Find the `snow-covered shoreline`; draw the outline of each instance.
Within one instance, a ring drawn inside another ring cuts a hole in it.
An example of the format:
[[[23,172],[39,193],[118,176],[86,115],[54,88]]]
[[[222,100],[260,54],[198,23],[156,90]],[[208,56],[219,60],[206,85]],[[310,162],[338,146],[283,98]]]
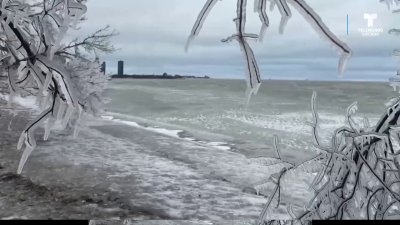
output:
[[[32,201],[28,196],[36,194],[25,188],[24,192],[29,201],[5,201],[0,199],[0,218],[68,218],[67,212],[71,212],[71,208],[85,213],[72,213],[70,218],[89,219],[97,218],[102,219],[142,218],[151,219],[193,219],[217,221],[228,220],[253,220],[257,218],[267,200],[263,195],[267,197],[274,185],[268,180],[269,176],[280,171],[286,165],[275,159],[261,158],[250,159],[239,153],[218,149],[188,140],[182,140],[153,131],[101,119],[93,119],[82,129],[79,137],[75,139],[66,133],[53,133],[47,142],[40,141],[37,148],[32,154],[21,177],[16,176],[11,179],[12,183],[27,178],[35,185],[46,188],[54,196],[60,195],[74,203],[62,203],[57,206],[65,209],[57,212],[47,210],[45,204],[20,207],[15,206]],[[290,182],[289,188],[281,191],[284,197],[283,205],[270,217],[276,219],[289,219],[285,212],[285,203],[294,202],[299,204],[293,207],[299,209],[311,196],[306,184],[313,179],[311,174],[300,177],[293,173],[288,175],[284,182]],[[2,138],[7,138],[8,144],[1,147],[0,157],[6,174],[14,174],[21,152],[16,151],[14,142],[27,121],[22,117],[12,124],[12,131],[8,137],[4,136],[3,128],[12,114],[4,113],[0,121]],[[47,195],[41,200],[49,205],[57,203]],[[6,193],[10,199],[11,193]],[[42,135],[40,130],[37,135]]]

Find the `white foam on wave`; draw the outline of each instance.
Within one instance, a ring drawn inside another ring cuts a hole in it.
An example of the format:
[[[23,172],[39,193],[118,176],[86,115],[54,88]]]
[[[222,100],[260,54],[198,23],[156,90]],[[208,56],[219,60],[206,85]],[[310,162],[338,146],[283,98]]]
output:
[[[115,118],[112,116],[108,116],[104,115],[100,117],[106,120],[112,120]]]
[[[264,128],[298,134],[305,133],[311,133],[311,127],[309,124],[312,120],[311,112],[307,111],[292,112],[288,113],[276,114],[278,115],[266,114],[254,113],[238,111],[231,110],[224,114],[222,118],[233,120],[249,125],[260,128]],[[337,128],[346,123],[345,118],[345,114],[337,114],[325,111],[321,111],[319,114],[321,131],[328,132],[326,135],[331,131]],[[374,116],[374,117],[369,116],[370,121],[373,123],[377,121],[378,117]],[[363,115],[361,112],[358,116]]]
[[[143,126],[137,123],[137,122],[118,119],[114,118],[113,116],[105,115],[101,117],[103,118],[103,119],[123,124],[138,128],[143,129],[157,133],[176,138],[208,146],[221,150],[231,150],[231,147],[228,146],[228,143],[222,142],[212,142],[198,141],[194,138],[190,137],[186,137],[182,138],[180,134],[185,131],[181,130],[177,130],[169,129],[158,127],[149,127]]]
[[[310,127],[307,123],[307,121],[311,121],[311,113],[302,112],[292,113],[286,113],[274,115],[275,114],[268,114],[254,113],[239,111],[232,110],[227,112],[222,116],[223,118],[235,121],[255,127],[287,132],[294,133],[304,133],[310,131]]]
[[[231,147],[227,146],[228,144],[229,143],[221,142],[208,142],[198,141],[199,143],[209,146],[216,148],[220,150],[227,150],[225,151],[231,150]]]
[[[181,130],[169,130],[164,128],[152,127],[148,127],[139,125],[137,122],[132,121],[128,121],[119,119],[115,119],[113,116],[109,116],[105,115],[106,116],[102,116],[103,119],[108,120],[115,122],[120,123],[134,127],[151,131],[157,133],[163,134],[168,136],[176,138],[180,138],[179,133],[184,132]]]
[[[36,110],[39,110],[39,106],[36,103],[36,98],[37,97],[31,96],[22,97],[17,95],[13,97],[13,103],[15,103],[25,108]],[[0,99],[2,99],[8,102],[10,97],[8,94],[1,94],[0,92]]]
[[[216,148],[222,150],[227,150],[225,151],[231,150],[231,147],[227,146],[227,143],[223,142],[209,142],[208,145]]]

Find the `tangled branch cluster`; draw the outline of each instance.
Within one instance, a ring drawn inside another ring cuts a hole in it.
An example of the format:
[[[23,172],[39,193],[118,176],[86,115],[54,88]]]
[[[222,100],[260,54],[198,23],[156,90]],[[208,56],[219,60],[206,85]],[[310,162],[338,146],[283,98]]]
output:
[[[357,110],[357,101],[348,107],[346,115],[347,125],[336,129],[329,146],[324,146],[318,134],[319,124],[319,119],[316,107],[316,95],[314,91],[311,104],[313,117],[312,130],[315,147],[322,151],[315,163],[322,163],[323,168],[315,177],[311,185],[315,193],[304,212],[296,213],[288,206],[288,212],[292,217],[293,221],[266,221],[265,216],[270,204],[267,204],[259,220],[259,224],[277,224],[306,223],[314,219],[375,219],[400,219],[400,97],[391,100],[386,111],[375,126],[371,126],[366,117],[360,125],[354,117]],[[400,1],[386,0],[388,6],[400,3]],[[270,197],[269,202],[280,196],[274,192]],[[284,176],[286,172],[293,168],[287,168],[280,173],[279,177]],[[389,30],[389,34],[399,34],[398,29]],[[394,50],[394,56],[398,56],[398,50]],[[280,181],[275,189],[280,189]],[[394,13],[399,12],[394,9]]]
[[[400,218],[400,102],[400,98],[392,99],[391,105],[375,126],[370,126],[368,119],[364,118],[363,125],[358,124],[354,118],[357,107],[357,102],[348,107],[346,116],[347,126],[336,129],[329,146],[323,146],[318,135],[319,120],[316,108],[316,93],[314,92],[311,105],[312,105],[313,119],[312,127],[315,147],[323,151],[318,157],[319,160],[314,162],[316,164],[323,163],[323,168],[316,176],[311,186],[316,193],[310,201],[305,212],[293,212],[290,206],[288,212],[294,221],[304,223],[314,219],[389,219]],[[280,173],[276,188],[267,202],[271,202],[275,198],[280,198],[276,192],[281,188],[279,180],[293,167],[285,169]],[[266,213],[271,204],[267,204],[259,220],[259,224],[265,224]]]
[[[2,71],[7,77],[10,90],[10,96],[9,103],[11,103],[15,94],[26,92],[37,96],[37,100],[40,104],[42,111],[40,115],[30,123],[22,133],[18,143],[18,150],[25,146],[18,168],[20,174],[27,159],[36,146],[35,131],[39,126],[44,125],[45,129],[44,140],[48,139],[51,129],[56,128],[64,129],[69,125],[78,127],[82,112],[94,113],[98,111],[101,101],[101,94],[105,87],[107,79],[100,71],[100,64],[87,59],[79,52],[79,48],[98,48],[99,42],[107,36],[105,30],[101,30],[82,42],[75,40],[72,44],[65,46],[61,42],[70,28],[75,28],[82,19],[87,10],[84,0],[37,0],[33,1],[17,0],[0,0],[0,60]]]

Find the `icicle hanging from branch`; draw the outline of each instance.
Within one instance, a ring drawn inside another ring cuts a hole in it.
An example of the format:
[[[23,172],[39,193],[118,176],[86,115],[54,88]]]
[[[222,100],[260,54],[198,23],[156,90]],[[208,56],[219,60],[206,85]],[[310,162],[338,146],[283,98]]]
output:
[[[352,54],[350,48],[342,41],[326,26],[318,15],[304,0],[254,0],[254,8],[256,12],[258,12],[262,25],[261,29],[259,34],[248,34],[245,29],[246,23],[246,12],[247,0],[237,0],[237,16],[234,20],[236,24],[236,34],[222,40],[224,42],[228,42],[232,40],[237,40],[239,44],[245,60],[247,87],[246,95],[247,95],[249,99],[252,94],[257,94],[259,88],[261,83],[261,78],[259,68],[255,58],[254,53],[247,41],[249,38],[254,39],[263,40],[264,34],[270,23],[266,10],[267,8],[267,4],[269,1],[271,10],[273,10],[275,5],[276,5],[281,15],[281,20],[278,32],[283,33],[286,26],[292,14],[289,4],[293,6],[306,20],[322,38],[327,40],[339,53],[340,57],[338,67],[338,73],[342,75],[348,60]],[[219,0],[207,0],[207,1],[197,18],[188,39],[185,49],[188,50],[189,46],[192,41],[199,33],[208,15],[217,2]]]
[[[25,128],[20,137],[17,147],[21,149],[25,146],[18,168],[20,174],[28,158],[36,146],[35,130],[44,124],[45,133],[43,139],[47,140],[54,125],[60,123],[63,129],[69,124],[76,127],[83,111],[91,113],[95,112],[100,95],[104,89],[107,79],[100,71],[100,65],[92,62],[77,52],[72,52],[71,44],[65,47],[60,44],[69,29],[75,27],[87,10],[84,0],[47,0],[37,4],[22,0],[0,0],[0,33],[2,42],[0,46],[1,51],[0,62],[6,69],[10,91],[10,103],[14,94],[26,91],[28,83],[38,89],[31,94],[36,95],[38,103],[43,111]],[[107,49],[109,45],[101,45],[106,37],[112,37],[115,33],[107,34],[104,29],[85,39],[82,43],[75,43],[74,47],[82,46],[93,49]]]

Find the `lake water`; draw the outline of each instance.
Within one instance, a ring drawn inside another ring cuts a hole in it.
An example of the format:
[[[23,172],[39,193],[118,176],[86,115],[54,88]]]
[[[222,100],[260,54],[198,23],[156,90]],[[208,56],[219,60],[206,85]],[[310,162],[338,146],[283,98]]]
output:
[[[262,85],[257,96],[252,97],[249,106],[245,108],[246,102],[245,93],[246,83],[242,80],[194,79],[184,80],[112,80],[106,95],[112,100],[107,104],[107,115],[121,122],[137,126],[143,126],[155,131],[226,149],[240,152],[249,157],[274,156],[275,152],[272,147],[274,133],[280,137],[280,147],[283,155],[287,160],[298,163],[314,154],[315,150],[312,146],[311,129],[308,124],[311,120],[310,102],[313,90],[317,91],[317,105],[321,120],[322,135],[329,141],[329,135],[332,130],[344,125],[346,108],[356,100],[359,104],[359,115],[368,117],[373,125],[384,111],[384,104],[396,94],[387,83],[355,82],[289,81],[265,81]]]

